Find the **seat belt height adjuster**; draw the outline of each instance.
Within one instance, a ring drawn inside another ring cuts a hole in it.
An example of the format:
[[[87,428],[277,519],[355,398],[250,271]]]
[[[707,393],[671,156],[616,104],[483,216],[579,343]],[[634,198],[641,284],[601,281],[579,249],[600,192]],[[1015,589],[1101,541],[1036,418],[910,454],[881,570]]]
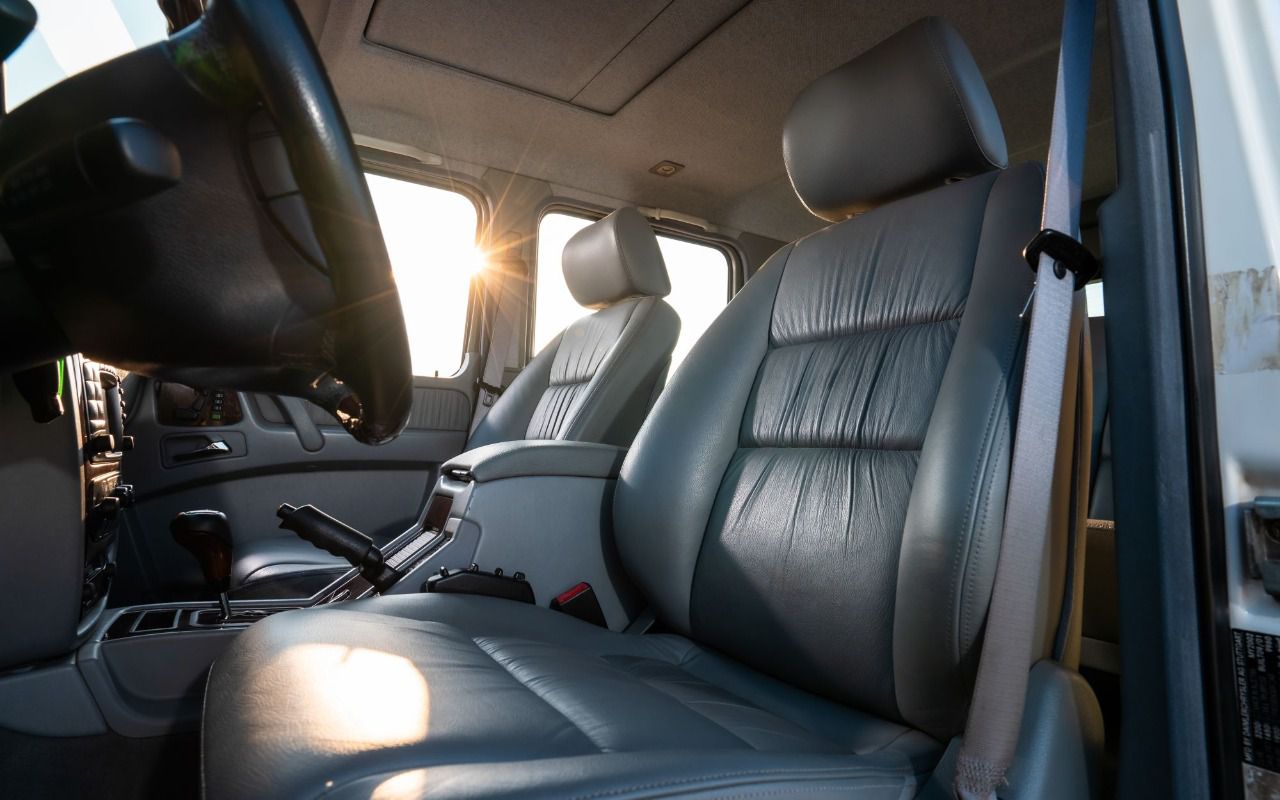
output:
[[[1023,251],[1023,256],[1033,273],[1037,271],[1041,254],[1047,255],[1054,260],[1055,275],[1060,279],[1065,276],[1065,271],[1071,271],[1075,277],[1074,288],[1078,290],[1095,278],[1100,272],[1101,264],[1098,258],[1079,240],[1063,232],[1049,228],[1045,228],[1038,232],[1026,246]]]
[[[502,387],[493,385],[483,380],[477,379],[476,386],[485,394],[482,398],[482,403],[486,406],[492,406],[496,399],[501,396],[504,391]]]

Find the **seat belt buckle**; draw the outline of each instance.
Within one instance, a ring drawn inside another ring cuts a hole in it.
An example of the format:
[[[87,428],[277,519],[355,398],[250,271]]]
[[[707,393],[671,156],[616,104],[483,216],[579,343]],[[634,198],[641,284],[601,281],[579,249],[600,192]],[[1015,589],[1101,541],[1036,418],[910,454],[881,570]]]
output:
[[[550,606],[553,610],[560,611],[590,624],[602,627],[608,627],[601,607],[593,589],[589,583],[580,582],[553,599]]]
[[[1033,272],[1037,272],[1041,255],[1048,255],[1054,262],[1054,271],[1057,278],[1064,278],[1066,270],[1074,274],[1074,289],[1078,290],[1095,278],[1100,272],[1101,262],[1084,244],[1075,238],[1057,230],[1046,228],[1037,233],[1023,250],[1023,256]]]

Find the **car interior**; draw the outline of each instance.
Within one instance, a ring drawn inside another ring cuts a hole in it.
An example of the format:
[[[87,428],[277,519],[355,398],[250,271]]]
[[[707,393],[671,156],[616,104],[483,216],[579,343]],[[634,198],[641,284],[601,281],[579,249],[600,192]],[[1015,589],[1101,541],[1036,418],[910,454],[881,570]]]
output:
[[[1189,798],[1231,769],[1183,756],[1211,739],[1179,707],[1218,708],[1197,671],[1203,596],[1164,567],[1192,557],[1152,537],[1194,525],[1197,479],[1171,415],[1195,408],[1188,283],[1180,283],[1178,129],[1172,3],[777,0],[45,0],[0,0],[5,108],[0,120],[0,536],[0,795],[16,797],[397,798],[566,797]]]

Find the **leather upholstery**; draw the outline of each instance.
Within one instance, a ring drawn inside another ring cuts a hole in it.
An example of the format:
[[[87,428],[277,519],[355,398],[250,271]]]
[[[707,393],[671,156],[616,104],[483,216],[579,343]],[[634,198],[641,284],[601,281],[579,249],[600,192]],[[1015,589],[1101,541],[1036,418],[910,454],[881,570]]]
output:
[[[950,179],[968,177],[1007,165],[1007,150],[998,115],[977,66],[955,30],[941,18],[929,17],[917,22],[814,82],[799,96],[788,115],[783,134],[783,156],[794,189],[811,213],[830,221],[837,221],[881,204],[938,185]]]
[[[430,594],[394,596],[281,614],[271,626],[259,624],[242,634],[216,666],[208,691],[204,734],[207,797],[290,798],[342,792],[365,797],[389,780],[421,788],[394,797],[484,797],[490,787],[551,797],[586,795],[582,782],[596,781],[611,793],[667,781],[685,791],[728,788],[733,795],[764,778],[787,790],[863,790],[859,797],[906,798],[917,774],[941,754],[941,746],[929,737],[790,688],[677,636],[624,636],[542,608],[477,596]],[[432,778],[424,783],[396,775],[424,767]]]
[[[393,781],[414,797],[467,797],[522,792],[543,796],[911,796],[965,720],[1000,542],[1031,276],[1019,253],[1038,228],[1042,177],[1037,166],[1023,165],[910,195],[785,246],[754,276],[697,343],[638,433],[617,480],[611,514],[622,565],[652,606],[663,635],[616,635],[535,607],[476,597],[399,596],[270,617],[240,638],[212,670],[205,722],[205,772],[211,797],[315,793],[330,780],[338,796],[365,796]],[[977,91],[953,65],[972,62],[940,24],[926,21],[867,54],[855,69],[858,103],[918,84],[935,100],[958,86],[966,98]],[[1054,655],[1055,635],[1078,636],[1065,570],[1083,519],[1069,512],[1073,447],[1058,458],[1053,527],[1045,559],[1035,648],[1038,658]],[[946,175],[903,166],[932,135],[910,127],[955,126],[931,113],[889,118],[901,149],[870,199],[908,194]],[[853,185],[844,151],[878,153],[887,146],[882,133],[853,138],[844,119],[802,110],[797,118],[842,141],[840,154],[807,145]],[[1074,441],[1078,380],[1067,380],[1062,441]],[[566,364],[543,354],[540,374],[569,376],[589,356]],[[390,677],[371,690],[353,674],[358,663]],[[1076,345],[1067,358],[1073,376],[1082,352]]]
[[[668,625],[788,682],[914,725],[944,738],[961,728],[998,549],[1023,327],[1019,317],[1032,283],[1018,252],[1038,227],[1039,169],[1028,165],[935,189],[828,228],[780,251],[750,282],[700,341],[657,403],[625,463],[615,498],[615,525],[623,562]],[[1061,581],[1059,565],[1047,579]]]
[[[524,439],[554,439],[601,442],[623,446],[629,445],[649,409],[651,396],[663,384],[680,327],[680,320],[673,308],[656,296],[619,301],[571,324],[524,368],[473,432],[467,447],[471,449],[496,442]]]
[[[496,770],[477,763],[386,773],[357,780],[324,797],[336,800],[362,800],[387,796],[398,798],[466,798],[470,800],[590,798],[711,798],[802,797],[806,800],[847,800],[851,797],[864,799],[903,800],[914,796],[914,782],[905,781],[879,757],[848,758],[732,751],[665,751],[638,754],[618,753],[527,761]],[[389,795],[371,794],[384,785],[397,791]],[[403,786],[411,787],[410,793],[398,793]]]
[[[562,261],[566,282],[578,303],[599,310],[572,323],[522,370],[473,432],[466,449],[517,439],[557,439],[629,445],[648,411],[651,399],[665,379],[680,327],[679,316],[662,298],[671,288],[656,237],[647,221],[634,208],[622,208],[576,233],[565,246]]]
[[[637,297],[665,297],[671,290],[669,278],[657,241],[647,220],[635,208],[623,207],[576,233],[565,245],[562,256],[563,273],[570,292],[579,304],[589,308],[603,308],[626,299]]]

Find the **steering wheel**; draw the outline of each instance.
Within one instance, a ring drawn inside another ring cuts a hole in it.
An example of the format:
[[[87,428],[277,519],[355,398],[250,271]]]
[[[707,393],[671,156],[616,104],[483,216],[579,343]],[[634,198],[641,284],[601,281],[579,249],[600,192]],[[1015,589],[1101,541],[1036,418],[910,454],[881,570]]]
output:
[[[390,262],[355,146],[333,90],[300,14],[290,0],[212,0],[202,18],[170,39],[69,78],[0,119],[0,226],[21,278],[0,303],[0,338],[21,326],[26,343],[0,349],[0,366],[15,368],[73,351],[148,374],[187,383],[296,395],[322,405],[358,440],[375,445],[393,439],[407,423],[412,393],[409,348]],[[35,175],[52,176],[53,190],[33,191]]]

